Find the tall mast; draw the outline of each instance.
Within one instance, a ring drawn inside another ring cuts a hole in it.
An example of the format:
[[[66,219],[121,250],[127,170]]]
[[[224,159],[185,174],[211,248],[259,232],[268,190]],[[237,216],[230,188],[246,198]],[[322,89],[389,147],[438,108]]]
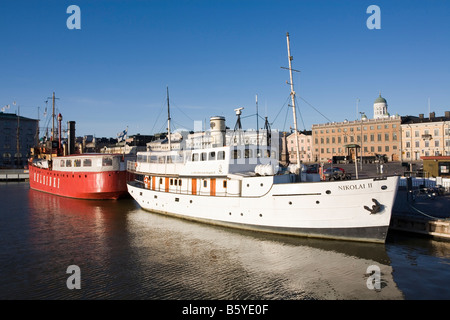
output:
[[[296,152],[297,166],[300,167],[300,157],[299,146],[298,137],[296,112],[295,99],[295,94],[293,81],[292,68],[292,62],[293,58],[290,53],[290,46],[289,33],[286,34],[287,38],[288,59],[289,61],[290,80],[291,94],[290,92],[292,102],[293,114],[294,126],[295,134]]]
[[[171,121],[170,113],[169,96],[169,91],[167,86],[167,101],[168,117],[168,141],[169,151],[171,151],[171,142],[170,125],[170,119]]]

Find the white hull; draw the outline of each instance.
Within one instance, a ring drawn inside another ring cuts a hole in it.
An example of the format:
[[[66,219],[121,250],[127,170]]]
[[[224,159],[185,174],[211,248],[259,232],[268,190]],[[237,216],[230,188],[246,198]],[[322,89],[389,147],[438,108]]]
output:
[[[398,177],[388,177],[384,179],[370,179],[320,182],[274,183],[276,176],[245,177],[242,181],[242,194],[238,196],[217,196],[181,193],[159,190],[153,190],[136,181],[128,182],[128,190],[131,195],[143,209],[151,211],[218,225],[289,235],[384,243],[386,238],[397,189]],[[372,213],[364,207],[372,208],[374,198],[382,206],[377,213]],[[261,193],[254,191],[246,196],[245,187],[253,189],[260,186]]]

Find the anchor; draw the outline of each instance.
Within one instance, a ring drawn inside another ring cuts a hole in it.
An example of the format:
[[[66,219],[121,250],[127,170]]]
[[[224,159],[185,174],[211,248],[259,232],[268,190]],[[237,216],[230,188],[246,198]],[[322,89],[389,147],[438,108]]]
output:
[[[376,199],[372,198],[372,200],[375,204],[370,209],[368,206],[364,206],[364,209],[368,210],[371,213],[369,214],[374,214],[378,213],[381,209],[382,206]]]

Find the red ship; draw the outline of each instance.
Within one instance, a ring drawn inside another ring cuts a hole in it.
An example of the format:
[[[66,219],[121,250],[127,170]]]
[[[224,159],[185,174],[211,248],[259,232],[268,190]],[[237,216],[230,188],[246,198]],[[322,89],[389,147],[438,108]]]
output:
[[[59,139],[51,140],[40,146],[33,148],[33,157],[29,162],[29,178],[30,188],[36,190],[67,197],[83,199],[117,199],[128,195],[127,188],[127,175],[125,157],[121,154],[110,154],[96,153],[74,154],[75,136],[75,121],[69,121],[68,140],[67,145],[62,145],[61,140],[61,122],[62,118],[60,114],[58,117],[59,125]]]
[[[48,160],[33,160],[29,165],[29,182],[32,189],[67,197],[83,199],[117,199],[127,195],[127,186],[126,188],[127,174],[122,155],[112,154],[81,154],[76,155],[52,157],[51,162]]]

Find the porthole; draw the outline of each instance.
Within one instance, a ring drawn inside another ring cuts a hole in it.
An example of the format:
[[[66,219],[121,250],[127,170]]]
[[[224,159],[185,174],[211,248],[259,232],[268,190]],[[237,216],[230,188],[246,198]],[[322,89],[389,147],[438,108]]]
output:
[[[319,204],[320,202],[321,201],[316,201],[316,204]]]
[[[381,186],[382,191],[383,190],[386,190],[388,188],[386,187],[388,186],[385,185]]]
[[[326,190],[326,194],[331,194],[331,191],[330,190]]]
[[[262,214],[259,214],[260,217],[262,217]]]
[[[292,205],[292,203],[293,202],[289,201],[289,205]]]

